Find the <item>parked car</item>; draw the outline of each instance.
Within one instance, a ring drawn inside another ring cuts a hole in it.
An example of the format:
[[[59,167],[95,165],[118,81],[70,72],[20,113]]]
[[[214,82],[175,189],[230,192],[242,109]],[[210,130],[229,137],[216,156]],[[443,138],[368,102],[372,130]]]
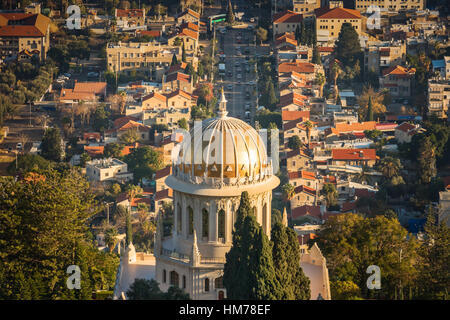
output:
[[[233,89],[233,85],[232,84],[228,84],[227,88],[229,89],[227,90],[232,90]]]
[[[20,143],[17,143],[16,148],[18,150],[22,150],[23,146],[22,143],[18,142]]]

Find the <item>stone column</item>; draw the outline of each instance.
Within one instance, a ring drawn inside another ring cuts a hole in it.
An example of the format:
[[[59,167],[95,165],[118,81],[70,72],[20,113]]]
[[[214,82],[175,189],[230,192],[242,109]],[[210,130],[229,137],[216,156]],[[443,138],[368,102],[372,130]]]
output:
[[[217,206],[215,202],[211,201],[209,207],[208,206],[209,214],[209,241],[216,242],[218,241],[218,231],[217,210]]]

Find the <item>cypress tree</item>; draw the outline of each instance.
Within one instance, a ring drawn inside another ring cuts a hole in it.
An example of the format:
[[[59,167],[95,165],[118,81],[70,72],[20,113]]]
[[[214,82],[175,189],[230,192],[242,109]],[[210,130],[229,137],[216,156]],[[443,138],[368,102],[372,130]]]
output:
[[[229,0],[228,5],[227,17],[227,21],[229,24],[233,24],[234,22],[234,15],[232,7],[231,0]]]
[[[302,19],[300,26],[300,44],[305,45],[307,42],[307,37],[305,24],[303,20]]]
[[[300,28],[298,24],[295,31],[295,38],[298,43],[300,43],[301,37]]]
[[[350,23],[344,23],[342,26],[338,36],[335,47],[335,54],[336,58],[342,62],[346,66],[353,68],[356,62],[360,57],[362,51],[359,40],[359,36],[353,27]]]
[[[286,253],[287,258],[288,272],[293,275],[293,282],[294,295],[296,300],[309,300],[311,295],[310,290],[310,282],[309,278],[305,275],[300,265],[300,249],[297,236],[294,230],[290,228],[285,227],[288,240],[287,255]]]
[[[229,299],[236,299],[240,300],[245,299],[280,299],[281,286],[275,277],[275,271],[273,265],[271,253],[271,245],[269,240],[257,222],[250,205],[247,192],[242,192],[240,205],[237,211],[237,217],[233,234],[233,246],[226,255],[226,260],[223,277],[225,286],[227,293]]]
[[[320,65],[321,63],[320,55],[318,49],[318,47],[314,45],[312,59],[312,63]]]
[[[288,238],[286,233],[286,229],[281,223],[277,223],[272,227],[271,238],[272,243],[273,241],[272,254],[273,262],[276,273],[275,275],[278,281],[283,284],[283,288],[281,296],[281,300],[293,300],[295,296],[294,291],[292,284],[294,275],[288,272],[289,268],[287,258]]]
[[[302,268],[300,266],[300,251],[297,237],[294,231],[288,227],[286,227],[280,223],[277,223],[272,230],[271,239],[273,243],[272,251],[273,263],[277,280],[283,284],[281,296],[283,300],[308,300],[310,297],[310,282],[303,272]]]
[[[132,243],[133,234],[132,229],[131,216],[128,210],[127,209],[126,224],[126,243],[128,246],[131,242]]]
[[[182,62],[186,62],[187,61],[186,59],[186,55],[184,42],[183,41],[182,50]]]
[[[373,105],[371,96],[369,96],[368,106],[367,117],[367,121],[373,121],[374,117],[373,112]]]
[[[171,66],[178,64],[178,61],[176,55],[174,54],[172,58]]]

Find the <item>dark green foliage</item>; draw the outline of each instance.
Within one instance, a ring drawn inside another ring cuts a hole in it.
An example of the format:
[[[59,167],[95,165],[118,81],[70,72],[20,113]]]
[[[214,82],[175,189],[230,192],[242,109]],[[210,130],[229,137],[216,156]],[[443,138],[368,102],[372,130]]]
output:
[[[272,229],[271,240],[273,243],[272,251],[273,263],[276,277],[279,283],[283,284],[282,291],[281,300],[308,300],[310,297],[310,281],[304,274],[300,266],[300,252],[298,240],[295,232],[291,229],[282,225],[281,223],[276,223]]]
[[[92,125],[95,131],[103,132],[108,129],[109,125],[109,119],[110,113],[106,110],[106,106],[104,104],[100,104],[95,110],[93,114]]]
[[[318,49],[318,47],[316,46],[314,46],[313,51],[312,59],[312,63],[320,65],[321,64],[321,60],[320,55]]]
[[[45,171],[53,167],[51,162],[38,155],[28,154],[23,154],[19,155],[18,154],[17,169],[16,171],[16,163],[15,161],[10,164],[8,168],[8,173],[13,175],[20,174],[24,174],[27,172],[40,172]]]
[[[337,59],[342,62],[344,66],[349,66],[351,69],[355,64],[361,57],[362,52],[359,40],[358,34],[350,23],[343,23],[336,44],[334,53],[335,53]]]
[[[435,148],[432,143],[430,138],[426,137],[422,142],[419,148],[419,152],[418,157],[420,177],[420,181],[425,184],[429,184],[434,177],[436,176],[437,172],[436,167],[436,163]]]
[[[439,221],[437,210],[430,206],[428,210],[427,221],[425,225],[425,229],[426,235],[423,244],[420,249],[420,255],[419,266],[420,270],[419,277],[419,282],[421,286],[419,295],[423,299],[449,299],[450,277],[449,267],[450,259],[450,230],[445,221]]]
[[[119,158],[122,156],[123,145],[122,145],[118,143],[110,143],[104,146],[104,157],[108,157]]]
[[[41,145],[41,154],[45,159],[55,161],[60,161],[63,153],[62,146],[62,139],[58,128],[49,128],[45,131]]]
[[[126,244],[128,245],[133,242],[133,232],[131,220],[131,216],[129,211],[127,209],[126,220]]]
[[[179,63],[177,58],[175,54],[174,54],[172,58],[171,65],[171,66],[176,65]]]
[[[143,178],[151,179],[153,174],[158,170],[162,169],[163,165],[162,155],[151,147],[145,146],[133,150],[133,152],[125,156],[124,160],[128,165],[129,170],[134,173],[134,179],[137,183]]]
[[[297,135],[290,137],[288,140],[288,147],[293,150],[297,150],[301,148],[303,144],[299,137]]]
[[[366,121],[374,121],[373,107],[372,100],[371,96],[369,96],[368,109],[367,113],[367,117]]]
[[[270,124],[271,123],[275,123],[278,128],[281,128],[282,124],[281,112],[272,112],[266,109],[257,113],[255,117],[255,121],[258,121],[261,127],[264,128],[268,128]]]
[[[167,293],[162,292],[159,287],[158,282],[153,279],[149,280],[143,279],[135,279],[135,280],[126,293],[127,297],[131,300],[189,300],[189,295],[179,288],[177,287],[170,287]]]
[[[0,299],[89,299],[94,289],[111,289],[114,285],[116,272],[118,265],[118,258],[112,255],[103,253],[93,246],[91,241],[87,236],[87,220],[98,211],[87,182],[78,171],[69,169],[60,173],[50,169],[42,175],[26,175],[27,180],[15,180],[8,178],[0,178],[0,282]],[[82,291],[68,290],[65,282],[69,276],[66,272],[67,266],[78,264],[82,270]]]

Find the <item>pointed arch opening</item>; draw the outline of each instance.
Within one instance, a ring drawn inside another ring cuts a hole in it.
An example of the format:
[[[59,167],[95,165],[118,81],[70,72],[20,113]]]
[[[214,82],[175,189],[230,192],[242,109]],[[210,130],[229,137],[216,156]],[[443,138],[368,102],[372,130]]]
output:
[[[203,207],[202,212],[202,237],[204,238],[208,238],[209,236],[209,212],[205,209]]]

